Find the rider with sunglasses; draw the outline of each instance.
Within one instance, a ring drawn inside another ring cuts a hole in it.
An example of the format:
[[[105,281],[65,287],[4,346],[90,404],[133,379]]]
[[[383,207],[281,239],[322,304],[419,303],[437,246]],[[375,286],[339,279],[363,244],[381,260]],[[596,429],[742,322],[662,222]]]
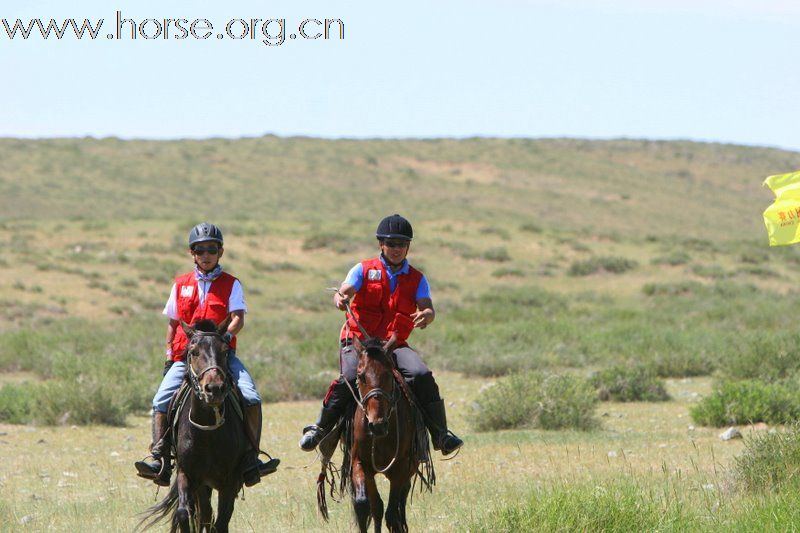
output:
[[[183,353],[189,341],[180,325],[180,320],[190,324],[206,318],[221,324],[229,315],[232,319],[223,337],[231,347],[228,358],[230,373],[245,401],[245,423],[252,439],[259,444],[262,423],[261,400],[250,375],[236,355],[236,334],[244,327],[244,317],[247,309],[241,284],[238,279],[223,271],[219,261],[224,252],[222,232],[214,224],[200,223],[189,232],[189,250],[196,266],[193,271],[177,276],[163,313],[169,317],[166,336],[166,358],[163,380],[153,400],[153,441],[151,445],[152,462],[138,461],[135,465],[139,476],[152,480],[159,486],[169,486],[171,471],[169,459],[168,407],[173,394],[180,388],[186,369]],[[244,481],[248,487],[258,483],[261,477],[276,471],[279,460],[274,458],[263,464],[258,458],[258,450],[254,450],[245,458]]]
[[[348,316],[341,333],[340,363],[341,377],[332,383],[323,401],[323,406],[317,424],[306,427],[299,444],[304,451],[312,451],[332,428],[354,400],[345,380],[355,384],[358,356],[352,342],[354,336],[364,340],[358,324],[371,336],[388,339],[394,336],[396,340],[393,356],[398,368],[411,387],[425,415],[426,424],[431,435],[434,447],[446,455],[463,446],[463,441],[447,429],[445,406],[431,372],[414,349],[408,346],[406,340],[414,328],[424,329],[434,320],[435,314],[427,280],[423,274],[409,264],[406,258],[413,235],[412,225],[402,216],[396,214],[385,218],[379,224],[376,234],[381,252],[379,257],[363,261],[353,267],[334,296],[334,306],[346,312],[348,303],[354,317]]]

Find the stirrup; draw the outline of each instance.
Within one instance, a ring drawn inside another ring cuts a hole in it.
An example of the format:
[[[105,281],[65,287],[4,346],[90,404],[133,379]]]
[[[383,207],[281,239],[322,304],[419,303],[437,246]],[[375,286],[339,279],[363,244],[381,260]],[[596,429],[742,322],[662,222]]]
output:
[[[261,463],[259,467],[259,474],[263,477],[270,474],[276,472],[279,465],[281,461],[277,458],[273,458],[270,454],[262,450],[260,450],[258,455],[265,455],[270,459],[265,462],[258,461]]]
[[[438,444],[438,450],[442,452],[442,455],[446,456],[451,453],[460,451],[461,447],[463,447],[463,440],[456,436],[453,432],[448,429],[440,438]],[[453,448],[447,449],[444,445],[445,441],[451,437],[461,443]]]
[[[148,455],[143,460],[134,462],[134,465],[137,471],[137,476],[150,480],[160,486],[166,487],[170,485],[171,469],[168,462],[168,458],[162,457],[158,458],[152,455]],[[145,461],[149,458],[156,460],[160,460],[161,467],[156,473],[151,465]],[[168,474],[166,478],[164,476]]]
[[[324,438],[328,431],[322,427],[315,424],[307,426],[303,429],[303,435],[300,440],[300,448],[304,451],[313,451]],[[303,446],[303,442],[308,438],[308,446]]]

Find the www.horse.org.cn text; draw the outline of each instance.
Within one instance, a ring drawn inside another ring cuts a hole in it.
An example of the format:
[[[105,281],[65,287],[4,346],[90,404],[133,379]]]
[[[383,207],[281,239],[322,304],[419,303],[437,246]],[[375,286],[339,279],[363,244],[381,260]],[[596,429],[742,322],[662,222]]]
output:
[[[344,40],[344,22],[340,19],[327,19],[307,18],[292,26],[287,26],[287,18],[232,18],[224,24],[215,24],[205,18],[147,18],[139,20],[125,16],[117,10],[113,27],[103,17],[96,20],[84,19],[80,22],[72,18],[60,20],[42,18],[1,20],[3,28],[0,35],[12,40],[26,40],[30,38],[53,39],[75,38],[79,40],[149,40],[207,40],[212,39],[262,42],[265,46],[280,46],[288,40]]]

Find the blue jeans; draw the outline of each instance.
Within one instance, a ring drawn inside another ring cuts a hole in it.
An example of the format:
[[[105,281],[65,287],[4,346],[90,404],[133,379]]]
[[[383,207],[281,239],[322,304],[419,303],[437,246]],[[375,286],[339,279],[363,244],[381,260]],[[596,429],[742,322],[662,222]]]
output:
[[[164,377],[153,399],[153,409],[162,413],[166,413],[171,399],[174,393],[180,386],[183,380],[186,369],[186,365],[184,361],[175,362]],[[241,392],[247,405],[256,405],[261,403],[261,398],[249,373],[233,351],[231,351],[228,358],[231,375]]]

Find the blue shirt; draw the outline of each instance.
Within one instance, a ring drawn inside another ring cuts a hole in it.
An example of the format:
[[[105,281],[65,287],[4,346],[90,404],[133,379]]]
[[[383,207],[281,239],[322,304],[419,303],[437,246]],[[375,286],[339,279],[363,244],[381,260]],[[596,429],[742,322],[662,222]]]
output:
[[[393,272],[387,265],[382,255],[380,259],[384,266],[389,279],[390,286],[390,290],[393,294],[397,286],[398,276],[409,273],[409,262],[404,258],[401,268],[397,272]],[[363,283],[363,269],[361,263],[358,263],[350,270],[344,282],[354,287],[356,291],[360,290]],[[416,301],[425,298],[431,298],[430,289],[427,281],[423,273],[416,294]]]

